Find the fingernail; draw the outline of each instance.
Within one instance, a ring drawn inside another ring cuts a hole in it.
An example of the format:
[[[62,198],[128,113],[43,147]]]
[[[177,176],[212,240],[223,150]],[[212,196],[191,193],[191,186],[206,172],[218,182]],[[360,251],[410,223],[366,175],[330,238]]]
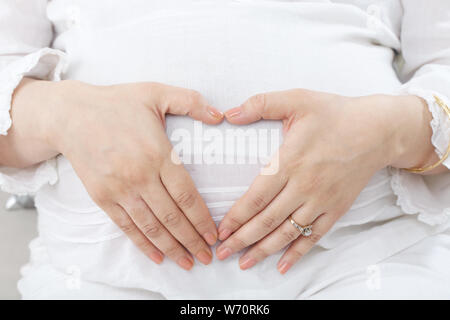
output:
[[[154,262],[158,264],[162,263],[162,262],[164,258],[164,257],[161,253],[157,252],[152,252],[151,254],[150,252],[150,257]]]
[[[223,118],[223,113],[214,108],[210,106],[208,106],[207,109],[210,115],[211,115],[215,118],[219,119]]]
[[[238,107],[231,109],[226,112],[225,113],[225,114],[227,118],[231,118],[239,116],[241,113],[241,107]]]
[[[278,271],[282,274],[284,274],[291,268],[292,264],[288,262],[284,261],[285,262],[281,262],[278,266]]]
[[[224,240],[228,238],[231,234],[232,233],[231,230],[227,229],[224,229],[219,232],[219,240],[223,241]]]
[[[231,255],[232,252],[230,248],[224,247],[220,247],[217,252],[217,255],[218,259],[223,260],[227,258]]]
[[[213,245],[217,242],[217,236],[214,234],[210,232],[206,232],[203,236],[207,243],[212,246]]]
[[[206,265],[210,263],[212,259],[212,256],[208,251],[204,250],[200,250],[202,251],[198,252],[196,256],[198,260],[202,263]]]
[[[193,265],[193,261],[190,259],[186,257],[183,257],[179,259],[177,263],[184,269],[186,270],[190,270],[191,269]]]
[[[254,266],[257,262],[255,259],[249,257],[245,257],[240,263],[240,267],[243,271],[244,270],[248,269]]]

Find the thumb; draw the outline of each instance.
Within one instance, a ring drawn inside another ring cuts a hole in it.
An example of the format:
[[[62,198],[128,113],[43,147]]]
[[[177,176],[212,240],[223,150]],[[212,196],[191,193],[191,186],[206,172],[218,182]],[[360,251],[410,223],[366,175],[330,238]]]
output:
[[[290,118],[296,111],[305,99],[302,92],[306,90],[296,89],[291,90],[258,94],[250,98],[239,107],[231,109],[225,112],[225,117],[230,123],[237,124],[248,124],[262,119],[273,120],[285,120]]]
[[[182,115],[187,115],[196,120],[202,121],[207,124],[217,124],[223,121],[224,116],[222,112],[209,105],[205,98],[198,92],[193,90],[169,86],[163,86],[160,98],[161,103],[159,105],[161,109],[160,111],[165,114]]]

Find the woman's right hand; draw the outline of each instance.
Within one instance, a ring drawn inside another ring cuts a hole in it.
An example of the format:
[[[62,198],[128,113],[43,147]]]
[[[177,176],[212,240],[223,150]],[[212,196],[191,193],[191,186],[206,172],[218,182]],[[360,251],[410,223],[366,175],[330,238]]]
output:
[[[205,204],[185,168],[172,160],[172,146],[165,132],[165,114],[186,115],[209,124],[217,124],[223,120],[223,115],[209,105],[203,97],[195,91],[154,83],[141,83],[106,86],[96,86],[74,81],[51,83],[63,99],[47,115],[45,121],[53,123],[45,136],[54,150],[63,154],[70,162],[92,198],[143,252],[159,265],[166,255],[184,269],[190,270],[194,262],[191,254],[204,264],[209,264],[213,258],[209,245],[213,245],[217,238],[216,227]]]

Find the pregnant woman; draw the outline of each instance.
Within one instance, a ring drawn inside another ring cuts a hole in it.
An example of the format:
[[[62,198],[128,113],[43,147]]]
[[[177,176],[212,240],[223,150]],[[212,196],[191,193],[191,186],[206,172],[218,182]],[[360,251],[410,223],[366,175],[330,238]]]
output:
[[[212,299],[221,298],[311,299],[328,298],[450,298],[450,161],[448,157],[450,130],[450,3],[446,0],[423,1],[339,0],[258,1],[114,0],[21,0],[0,2],[0,186],[6,192],[36,194],[39,236],[30,244],[30,262],[23,268],[19,288],[24,298],[133,298],[137,299],[186,298]],[[233,140],[246,142],[231,148]]]

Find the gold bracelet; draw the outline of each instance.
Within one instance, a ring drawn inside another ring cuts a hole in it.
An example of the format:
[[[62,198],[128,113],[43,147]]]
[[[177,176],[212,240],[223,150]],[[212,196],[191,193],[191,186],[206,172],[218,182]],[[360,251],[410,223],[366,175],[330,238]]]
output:
[[[448,157],[450,153],[450,142],[449,145],[446,151],[442,157],[437,163],[421,168],[409,168],[404,170],[415,173],[423,173],[423,172],[431,170],[437,167],[443,163]],[[435,95],[434,96],[435,100],[438,105],[443,109],[449,118],[450,120],[450,109],[440,98]]]

